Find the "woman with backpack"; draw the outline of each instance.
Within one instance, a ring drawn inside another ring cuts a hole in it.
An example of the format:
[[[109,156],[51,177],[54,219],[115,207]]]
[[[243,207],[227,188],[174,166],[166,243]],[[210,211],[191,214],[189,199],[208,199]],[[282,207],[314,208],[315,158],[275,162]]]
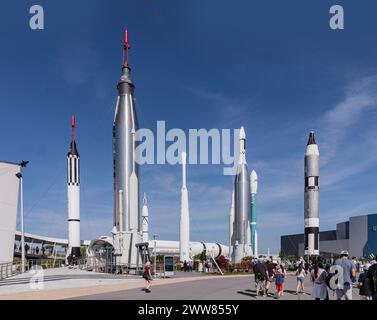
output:
[[[315,283],[313,284],[312,297],[316,300],[326,300],[328,296],[327,286],[326,282],[327,272],[325,271],[322,263],[318,262],[319,263],[316,263],[312,271],[311,270],[311,275],[312,281]]]
[[[143,275],[143,277],[146,281],[146,287],[142,289],[147,293],[149,293],[151,292],[150,288],[152,284],[152,278],[150,262],[148,260],[145,265],[145,269]]]

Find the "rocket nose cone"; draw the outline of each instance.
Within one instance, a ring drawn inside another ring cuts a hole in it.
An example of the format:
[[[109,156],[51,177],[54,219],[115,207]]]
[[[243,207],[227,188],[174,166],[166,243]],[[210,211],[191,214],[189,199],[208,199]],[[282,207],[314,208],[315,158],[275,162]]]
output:
[[[250,175],[250,182],[251,192],[252,194],[256,194],[257,193],[258,183],[258,177],[255,171],[253,170]]]
[[[245,139],[246,137],[245,133],[244,128],[245,127],[241,126],[239,134],[239,138],[241,139]]]
[[[309,137],[307,145],[316,144],[314,131],[312,131],[309,133]]]
[[[251,180],[256,181],[254,180],[258,180],[258,176],[255,170],[252,170],[251,175]]]
[[[143,204],[146,205],[147,205],[147,200],[146,193],[144,193],[143,200]]]

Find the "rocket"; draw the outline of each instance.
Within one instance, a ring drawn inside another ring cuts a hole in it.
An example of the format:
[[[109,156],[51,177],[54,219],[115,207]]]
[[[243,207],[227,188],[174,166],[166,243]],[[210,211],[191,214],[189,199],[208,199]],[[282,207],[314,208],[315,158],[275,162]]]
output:
[[[188,195],[188,191],[186,187],[186,153],[182,151],[182,184],[181,193],[180,216],[180,261],[182,262],[190,260],[189,247],[190,236],[189,213]]]
[[[234,190],[233,188],[232,194],[231,205],[229,213],[229,260],[233,259],[232,258],[232,249],[233,239],[234,221]]]
[[[146,194],[144,193],[143,203],[142,212],[142,228],[143,242],[148,242],[149,240],[149,216],[147,202]]]
[[[113,155],[114,219],[114,226],[117,231],[122,232],[129,231],[136,232],[140,232],[139,184],[139,166],[137,162],[135,149],[136,145],[136,133],[139,127],[136,112],[134,93],[135,87],[131,78],[131,69],[128,62],[128,51],[130,47],[128,40],[128,31],[126,30],[124,34],[124,44],[123,53],[122,74],[117,85],[118,94],[113,125]]]
[[[235,263],[240,263],[243,257],[247,256],[249,251],[248,246],[249,241],[247,237],[249,227],[250,205],[250,178],[246,158],[246,135],[243,127],[241,127],[239,135],[240,152],[238,165],[234,185],[234,202],[235,206],[234,210],[234,225],[233,257],[232,261]]]
[[[258,183],[258,177],[254,169],[251,173],[250,175],[250,179],[251,201],[251,214],[250,221],[251,253],[252,257],[256,257],[257,252],[256,247],[256,241],[257,243],[256,236],[256,198]]]
[[[80,158],[75,139],[75,129],[76,125],[74,116],[72,116],[71,121],[71,140],[70,147],[69,151],[67,155],[67,185],[68,207],[68,255],[76,256],[77,257],[81,255],[80,248]]]
[[[319,150],[315,138],[314,131],[310,132],[305,154],[305,178],[304,201],[305,246],[305,255],[319,255]]]

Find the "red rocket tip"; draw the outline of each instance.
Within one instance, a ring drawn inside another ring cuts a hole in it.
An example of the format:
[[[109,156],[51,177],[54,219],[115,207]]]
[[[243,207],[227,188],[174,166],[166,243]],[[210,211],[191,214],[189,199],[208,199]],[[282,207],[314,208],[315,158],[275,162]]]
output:
[[[125,29],[124,36],[124,46],[127,47],[128,45],[128,29]]]
[[[75,141],[75,119],[74,115],[72,115],[71,120],[71,140],[74,141]]]
[[[131,47],[129,43],[128,36],[128,29],[126,28],[124,32],[124,40],[123,57],[123,65],[128,65],[128,51]]]

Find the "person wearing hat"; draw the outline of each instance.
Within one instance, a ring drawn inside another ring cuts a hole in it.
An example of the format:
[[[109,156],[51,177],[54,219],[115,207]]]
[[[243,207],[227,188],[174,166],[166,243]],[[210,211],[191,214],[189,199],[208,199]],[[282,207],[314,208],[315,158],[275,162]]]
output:
[[[336,289],[337,300],[352,300],[352,278],[356,278],[356,267],[354,263],[349,259],[349,255],[348,251],[344,250],[340,252],[340,258],[335,261],[335,265],[336,265],[340,266],[343,270],[343,276],[342,274],[343,282],[343,288],[341,289]],[[341,279],[338,280],[341,281]]]
[[[358,281],[359,293],[361,300],[372,300],[372,296],[373,294],[371,289],[370,282],[368,276],[368,272],[370,265],[371,264],[366,264],[363,266],[363,270],[364,272],[359,275]]]

